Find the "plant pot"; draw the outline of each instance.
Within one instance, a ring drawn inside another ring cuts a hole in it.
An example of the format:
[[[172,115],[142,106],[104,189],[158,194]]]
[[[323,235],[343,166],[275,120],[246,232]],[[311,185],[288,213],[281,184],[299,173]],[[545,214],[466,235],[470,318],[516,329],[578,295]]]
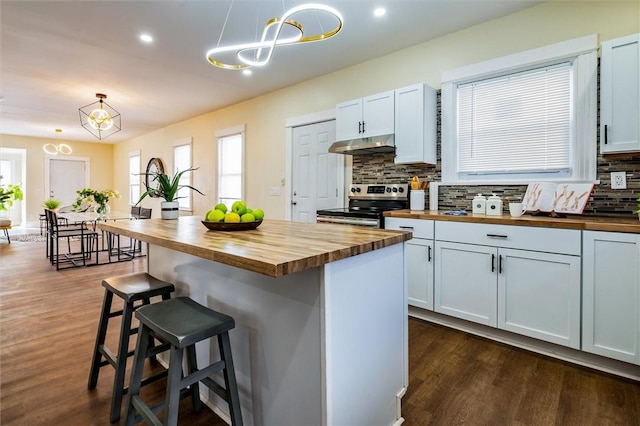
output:
[[[167,219],[169,220],[178,219],[179,215],[179,203],[174,201],[172,202],[163,201],[161,204],[161,215],[162,219]]]

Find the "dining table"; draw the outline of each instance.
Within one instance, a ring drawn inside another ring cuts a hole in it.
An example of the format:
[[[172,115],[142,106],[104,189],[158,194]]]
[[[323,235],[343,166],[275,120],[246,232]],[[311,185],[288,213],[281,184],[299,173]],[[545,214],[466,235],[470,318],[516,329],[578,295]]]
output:
[[[121,236],[107,231],[101,230],[102,241],[96,248],[96,261],[86,265],[91,266],[102,264],[129,261],[136,257],[144,256],[141,250],[136,250],[133,240],[125,247],[121,245]],[[87,211],[83,212],[59,212],[57,217],[66,219],[68,224],[83,225],[92,231],[96,231],[98,222],[104,222],[124,220],[136,220],[141,218],[137,215],[129,213],[131,212],[114,211],[104,214],[99,214],[93,211]],[[106,254],[106,261],[100,261],[99,253]]]

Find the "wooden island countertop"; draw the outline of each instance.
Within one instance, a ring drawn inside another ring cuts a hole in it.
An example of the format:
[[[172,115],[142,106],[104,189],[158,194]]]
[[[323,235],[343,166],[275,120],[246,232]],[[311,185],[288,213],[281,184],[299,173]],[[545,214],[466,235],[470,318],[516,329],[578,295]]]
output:
[[[447,215],[442,212],[430,211],[393,210],[385,213],[385,217],[434,220],[492,224],[556,228],[565,229],[635,233],[640,233],[640,222],[637,217],[609,217],[587,216],[570,216],[559,218],[555,218],[547,216],[534,216],[526,214],[518,218],[512,218],[507,212],[501,216],[491,216],[475,214],[468,212],[466,216]]]
[[[266,220],[255,230],[230,232],[212,231],[206,229],[198,216],[185,216],[175,220],[149,219],[100,222],[97,228],[106,231],[214,261],[273,277],[279,277],[317,267],[343,259],[404,242],[412,237],[410,232],[393,231],[364,227],[313,223],[311,224],[277,220]]]

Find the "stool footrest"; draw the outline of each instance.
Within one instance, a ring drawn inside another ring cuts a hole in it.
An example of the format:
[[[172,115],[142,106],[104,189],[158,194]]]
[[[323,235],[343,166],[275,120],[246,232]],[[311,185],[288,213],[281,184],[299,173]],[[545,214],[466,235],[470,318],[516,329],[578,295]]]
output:
[[[201,382],[225,401],[228,402],[227,390],[223,387],[207,376],[206,378],[202,379]]]
[[[163,426],[159,419],[155,415],[152,409],[147,406],[141,399],[139,396],[136,395],[131,398],[130,404],[134,406],[138,414],[138,416],[145,420],[146,422],[155,426]],[[155,408],[162,408],[164,404],[162,404]]]
[[[218,361],[206,367],[196,371],[188,375],[181,380],[182,387],[189,386],[197,382],[202,381],[209,376],[214,373],[220,371],[225,368],[225,361]]]

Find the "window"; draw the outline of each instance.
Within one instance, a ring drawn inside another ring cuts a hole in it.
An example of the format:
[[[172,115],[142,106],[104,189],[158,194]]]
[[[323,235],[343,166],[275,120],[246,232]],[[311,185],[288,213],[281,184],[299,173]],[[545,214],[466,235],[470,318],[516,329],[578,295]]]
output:
[[[141,179],[140,172],[141,174],[141,168],[140,163],[141,157],[140,152],[129,153],[129,204],[133,206],[136,204],[140,197]]]
[[[191,154],[191,143],[190,141],[186,144],[177,145],[173,147],[174,167],[173,173],[167,173],[172,179],[175,173],[186,170],[192,167]],[[192,190],[188,188],[181,188],[178,192],[178,199],[176,200],[179,204],[179,209],[190,211],[192,208]],[[190,172],[182,174],[179,185],[185,185],[192,186],[192,173]]]
[[[442,98],[442,157],[443,179],[446,183],[515,183],[542,180],[595,181],[596,155],[596,69],[597,65],[595,35],[490,61],[446,73],[443,77]]]
[[[228,207],[235,201],[244,199],[244,126],[218,133],[218,203],[225,203]]]

